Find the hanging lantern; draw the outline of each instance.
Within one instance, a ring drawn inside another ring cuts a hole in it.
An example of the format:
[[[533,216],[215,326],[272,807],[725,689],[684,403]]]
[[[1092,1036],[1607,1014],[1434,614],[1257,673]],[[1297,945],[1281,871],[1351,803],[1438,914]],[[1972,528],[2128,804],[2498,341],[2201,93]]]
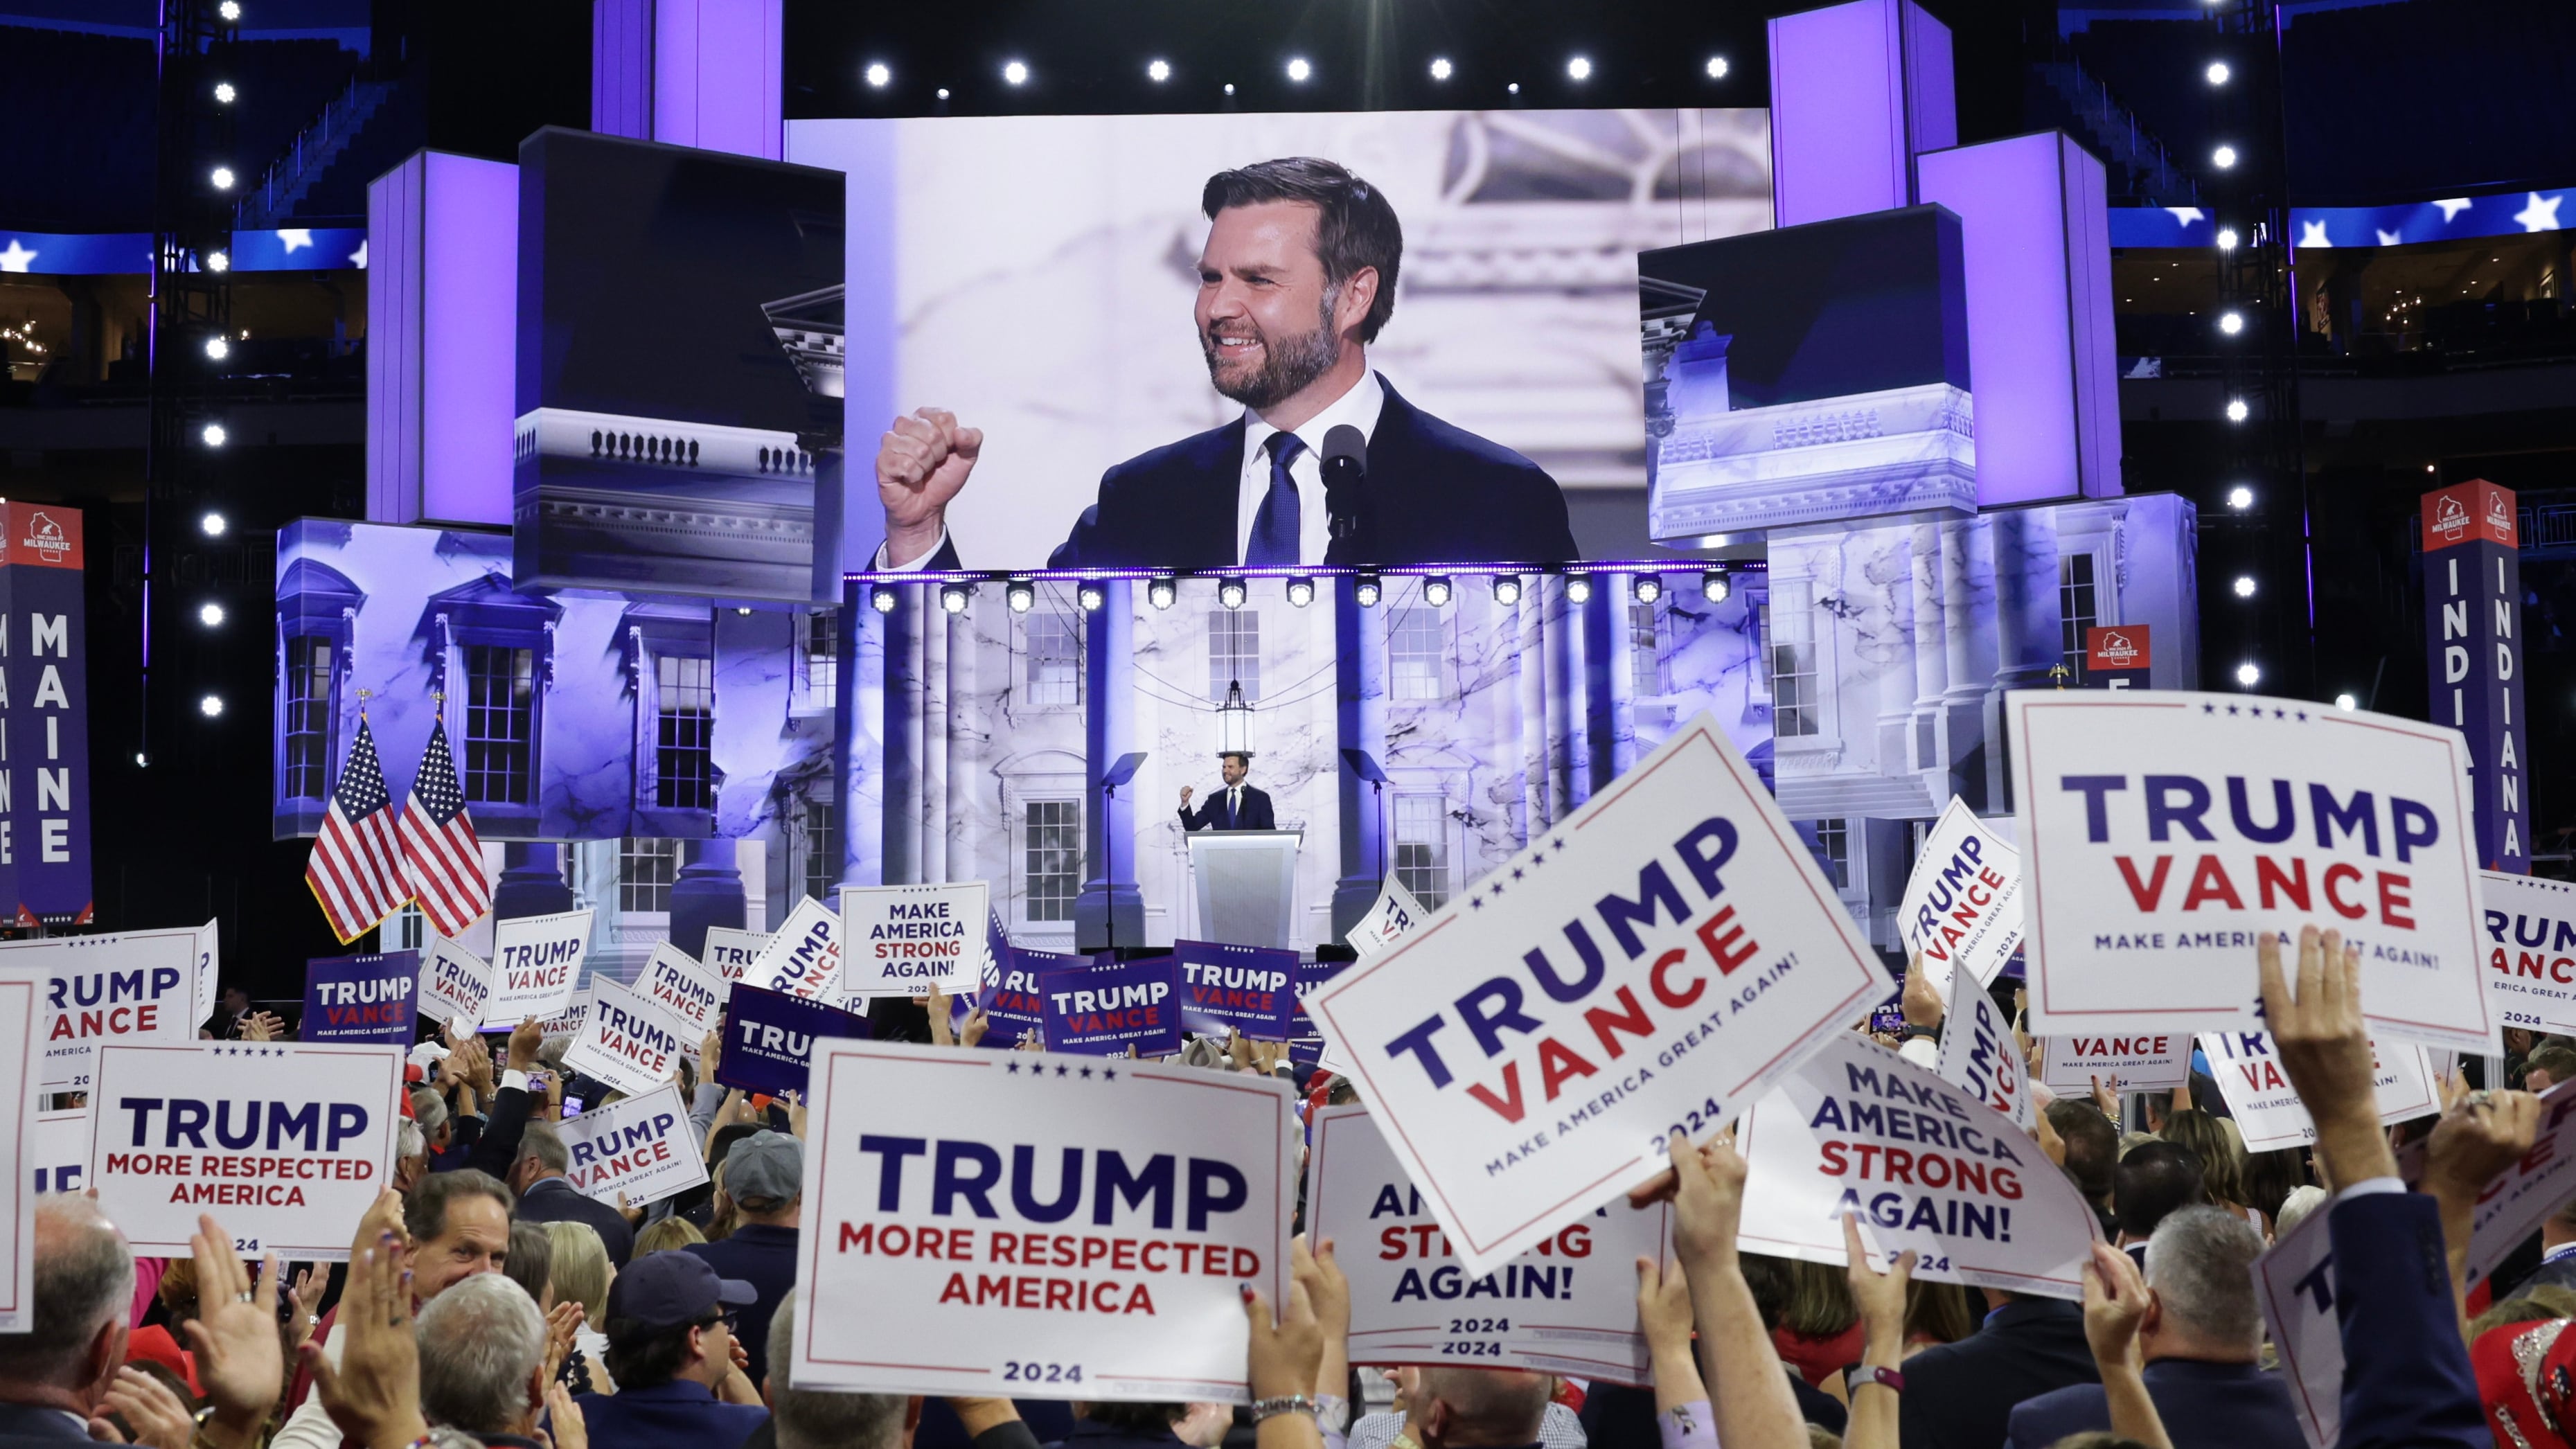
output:
[[[1249,759],[1251,755],[1253,707],[1244,696],[1239,681],[1230,681],[1226,697],[1219,710],[1220,754],[1240,754]]]

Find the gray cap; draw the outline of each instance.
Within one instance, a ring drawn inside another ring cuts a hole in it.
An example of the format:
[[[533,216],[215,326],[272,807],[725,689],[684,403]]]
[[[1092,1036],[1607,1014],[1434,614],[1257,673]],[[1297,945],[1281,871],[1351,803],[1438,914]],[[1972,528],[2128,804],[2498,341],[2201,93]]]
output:
[[[724,1159],[724,1186],[735,1202],[769,1201],[783,1204],[801,1194],[805,1149],[801,1139],[765,1129],[735,1143]]]

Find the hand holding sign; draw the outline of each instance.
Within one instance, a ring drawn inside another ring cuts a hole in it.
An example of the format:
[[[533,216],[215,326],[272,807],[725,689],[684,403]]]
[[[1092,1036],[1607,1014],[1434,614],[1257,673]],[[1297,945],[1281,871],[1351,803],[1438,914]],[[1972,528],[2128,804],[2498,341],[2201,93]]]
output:
[[[2338,1187],[2396,1173],[2395,1161],[2381,1128],[2374,1086],[2378,1067],[2363,1020],[2360,996],[2360,947],[2345,945],[2339,933],[2306,926],[2300,932],[2295,997],[2284,982],[2279,937],[2267,932],[2257,940],[2258,978],[2270,1034],[2292,1086],[2307,1107],[2317,1129],[2316,1156],[2329,1181]]]

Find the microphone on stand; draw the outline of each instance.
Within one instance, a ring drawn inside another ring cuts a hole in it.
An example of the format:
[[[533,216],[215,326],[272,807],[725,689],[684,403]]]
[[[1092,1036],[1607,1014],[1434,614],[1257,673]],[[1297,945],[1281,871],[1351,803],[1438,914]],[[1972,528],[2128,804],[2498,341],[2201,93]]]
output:
[[[1362,488],[1367,472],[1367,440],[1357,427],[1344,423],[1328,429],[1323,440],[1321,470],[1329,522],[1329,539],[1336,543],[1362,536],[1367,524],[1367,507]]]

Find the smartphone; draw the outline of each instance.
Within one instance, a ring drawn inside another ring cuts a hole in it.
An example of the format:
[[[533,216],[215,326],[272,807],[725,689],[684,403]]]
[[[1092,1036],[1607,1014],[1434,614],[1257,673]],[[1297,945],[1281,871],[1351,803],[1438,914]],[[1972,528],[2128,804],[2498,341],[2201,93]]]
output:
[[[580,1097],[567,1096],[561,1100],[562,1117],[566,1119],[577,1117],[583,1111],[583,1101]]]

